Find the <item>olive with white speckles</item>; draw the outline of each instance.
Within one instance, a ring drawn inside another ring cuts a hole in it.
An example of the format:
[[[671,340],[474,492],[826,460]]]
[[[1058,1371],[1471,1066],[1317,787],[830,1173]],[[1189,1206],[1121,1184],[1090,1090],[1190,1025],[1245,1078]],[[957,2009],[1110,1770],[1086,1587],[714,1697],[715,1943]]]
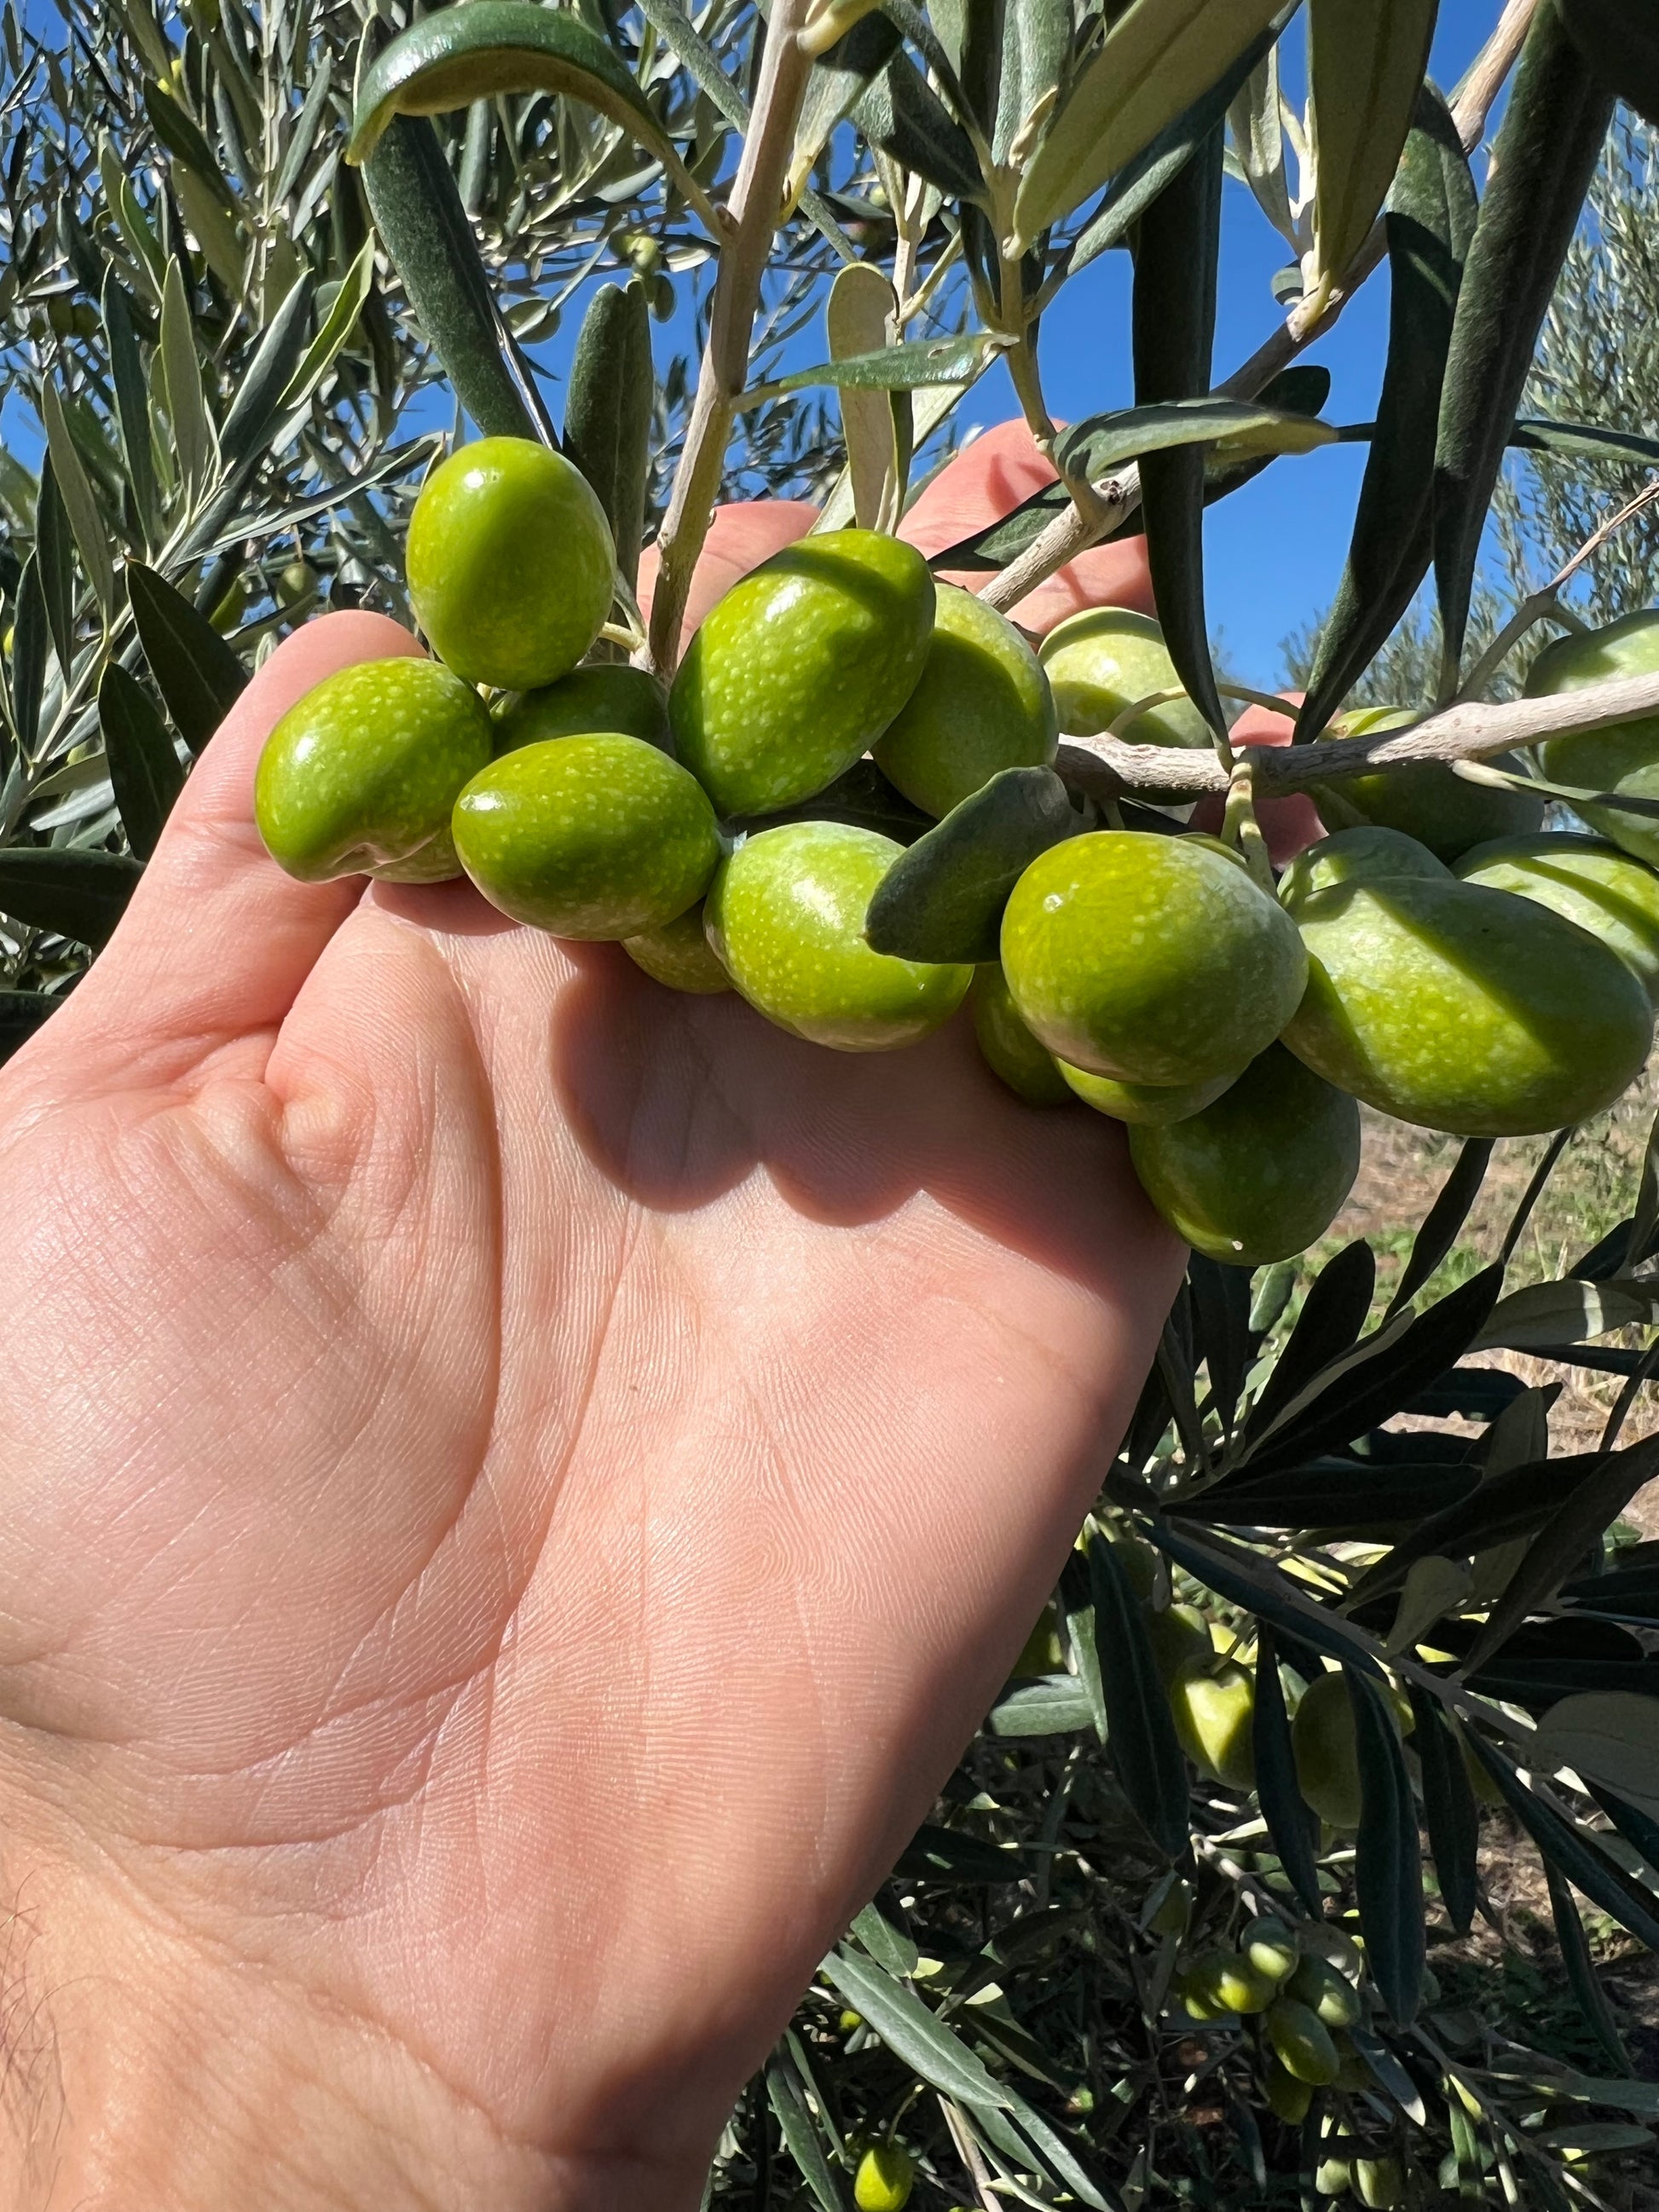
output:
[[[1200,1083],[1173,1085],[1158,1085],[1124,1083],[1058,1061],[1054,1064],[1070,1093],[1107,1116],[1131,1125],[1165,1125],[1182,1121],[1215,1102],[1237,1078],[1229,1072]]]
[[[670,712],[678,758],[696,775],[722,816],[750,817],[792,805],[823,790],[864,753],[902,708],[923,671],[933,629],[936,593],[926,561],[914,548],[872,531],[847,530],[809,536],[784,549],[740,580],[711,611],[689,646],[671,693]]]
[[[471,781],[456,802],[453,823],[456,849],[468,876],[491,902],[513,918],[571,939],[621,939],[658,928],[692,906],[703,893],[719,859],[719,839],[712,810],[693,778],[655,748],[630,735],[605,734],[545,741],[501,755]]]
[[[872,894],[902,848],[876,832],[842,823],[811,822],[785,824],[750,837],[721,866],[706,902],[709,940],[738,992],[769,1020],[811,1042],[849,1052],[887,1049],[916,1042],[947,1019],[969,989],[972,966],[919,963],[875,952],[864,939],[865,916]]]
[[[1085,610],[1060,623],[1043,641],[1040,656],[1053,690],[1061,732],[1073,737],[1100,734],[1135,702],[1159,692],[1181,690],[1181,684],[1158,622],[1132,610],[1109,606]],[[1146,709],[1117,732],[1127,742],[1206,749],[1214,741],[1202,714],[1183,696]]]
[[[614,584],[614,550],[610,527],[599,499],[580,473],[562,454],[527,439],[495,437],[465,445],[433,471],[416,502],[406,539],[405,562],[411,605],[436,655],[468,680],[508,690],[526,690],[552,683],[573,669],[592,646],[611,609]]]
[[[1324,1232],[1346,1199],[1358,1169],[1361,1122],[1354,1099],[1322,1080],[1280,1047],[1273,1044],[1206,1109],[1172,1123],[1131,1125],[1128,1148],[1139,1180],[1159,1212],[1185,1241],[1215,1261],[1249,1267],[1298,1255]]]
[[[1057,751],[1058,727],[1050,686],[1033,649],[1008,618],[957,586],[938,586],[935,625],[922,672],[913,693],[873,747],[877,764],[902,793],[926,811],[941,817],[1004,769],[1050,764]]]
[[[577,668],[555,684],[498,702],[492,710],[498,751],[572,735],[619,733],[633,735],[667,752],[672,750],[664,690],[649,672],[619,663]]]
[[[623,940],[623,949],[642,971],[665,988],[687,994],[710,995],[731,992],[732,985],[706,937],[703,905],[700,902],[668,922]]]
[[[1128,831],[1101,831],[1067,840],[1033,860],[1013,889],[1001,925],[1002,963],[1020,1016],[1048,1048],[1073,1066],[1129,1085],[1198,1085],[1238,1071],[1278,1036],[1300,1000],[1308,963],[1293,921],[1234,860],[1205,842]]]
[[[976,1039],[986,1063],[1005,1085],[1028,1104],[1037,1106],[1065,1105],[1072,1096],[1053,1057],[1031,1033],[1015,1008],[1001,965],[994,962],[983,964],[976,970],[971,1001]]]
[[[394,881],[433,882],[460,872],[450,833],[451,812],[458,793],[490,757],[489,717],[476,692],[443,665],[422,658],[402,657],[368,662],[337,672],[307,693],[276,723],[261,753],[255,780],[255,818],[266,846],[287,872],[310,883],[362,873]]]
[[[1642,1068],[1653,1021],[1645,989],[1616,953],[1572,921],[1527,898],[1455,879],[1402,877],[1344,883],[1307,899],[1297,916],[1310,958],[1307,992],[1284,1041],[1309,1066],[1374,1107],[1407,1121],[1459,1135],[1496,1137],[1547,1133],[1609,1106]]]

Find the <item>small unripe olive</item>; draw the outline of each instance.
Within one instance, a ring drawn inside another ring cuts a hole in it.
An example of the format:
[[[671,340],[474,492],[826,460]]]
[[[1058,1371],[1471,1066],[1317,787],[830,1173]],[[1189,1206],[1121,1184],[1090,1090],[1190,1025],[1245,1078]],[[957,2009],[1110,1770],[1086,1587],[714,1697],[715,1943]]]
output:
[[[1607,840],[1556,833],[1480,846],[1463,857],[1455,872],[1461,880],[1526,897],[1577,924],[1618,954],[1641,980],[1652,1004],[1659,1004],[1659,873]]]
[[[1363,2006],[1355,1987],[1327,1960],[1316,1956],[1300,1960],[1288,1982],[1287,1994],[1308,2006],[1328,2027],[1344,2030],[1355,2025],[1362,2016]]]
[[[913,963],[873,951],[863,938],[864,921],[871,896],[902,848],[876,832],[842,823],[806,822],[785,824],[748,837],[720,867],[708,898],[706,914],[709,940],[738,992],[771,1021],[811,1042],[848,1051],[883,1050],[916,1042],[947,1019],[969,988],[973,968]]]
[[[1423,844],[1397,830],[1369,826],[1340,831],[1299,852],[1285,867],[1279,884],[1279,899],[1294,917],[1316,894],[1345,883],[1382,879],[1402,876],[1449,879],[1451,871]]]
[[[693,995],[711,995],[730,992],[732,986],[707,939],[702,902],[669,921],[623,940],[623,949],[644,972],[668,988]]]
[[[1000,963],[983,963],[976,971],[970,1000],[976,1039],[986,1063],[1010,1090],[1029,1104],[1038,1106],[1062,1105],[1073,1096],[1052,1055],[1040,1044],[1018,1014]]]
[[[914,2180],[914,2165],[908,2153],[896,2144],[878,2144],[866,2150],[860,2160],[854,2177],[854,2197],[860,2212],[902,2212],[911,2195]]]
[[[1353,2161],[1352,2186],[1361,2204],[1370,2212],[1390,2212],[1407,2203],[1407,2179],[1404,2164],[1397,2155],[1389,2154],[1372,2158],[1359,2158]]]
[[[459,793],[489,757],[489,720],[475,691],[436,661],[405,656],[366,663],[337,672],[309,691],[276,723],[261,754],[255,781],[255,819],[269,850],[289,873],[313,883],[358,873],[410,883],[442,880],[460,872],[451,836],[451,811]]]
[[[1276,2058],[1267,2066],[1263,2082],[1264,2097],[1269,2109],[1282,2121],[1291,2125],[1299,2125],[1306,2116],[1312,2101],[1313,2087],[1290,2073]]]
[[[1218,1951],[1196,1962],[1183,1978],[1183,1995],[1189,1998],[1194,1994],[1215,2014],[1253,2014],[1262,2011],[1274,2000],[1276,1983],[1256,1971],[1243,1955],[1235,1952]]]
[[[453,817],[456,849],[469,877],[491,902],[514,919],[571,939],[625,939],[672,921],[702,896],[719,860],[719,838],[712,811],[693,778],[655,748],[626,734],[600,734],[530,744],[495,757],[459,794]]]
[[[280,573],[276,587],[276,596],[279,605],[286,608],[298,604],[317,590],[319,580],[316,570],[305,560],[296,560],[287,564]]]
[[[1345,2157],[1334,2155],[1322,2159],[1316,2168],[1315,2186],[1317,2193],[1327,2197],[1340,2197],[1349,2193],[1351,2180],[1350,2161]]]
[[[1355,1720],[1346,1677],[1339,1673],[1325,1673],[1310,1683],[1300,1699],[1292,1719],[1291,1734],[1299,1787],[1305,1801],[1320,1817],[1339,1830],[1358,1828],[1361,1812],[1361,1781]],[[1401,1692],[1390,1692],[1388,1701],[1396,1728],[1410,1725],[1410,1706]]]
[[[1214,1102],[1236,1080],[1236,1073],[1224,1073],[1200,1083],[1170,1085],[1124,1083],[1057,1061],[1053,1062],[1069,1092],[1106,1116],[1130,1124],[1162,1124],[1182,1121]]]
[[[1044,639],[1040,655],[1052,687],[1060,731],[1073,736],[1098,735],[1138,700],[1182,687],[1159,626],[1152,618],[1121,607],[1086,609],[1061,623]],[[1199,710],[1183,696],[1144,712],[1118,732],[1125,742],[1206,749],[1213,737]]]
[[[579,667],[550,685],[498,701],[491,710],[498,752],[567,736],[600,733],[628,733],[672,754],[665,695],[649,672],[619,663]]]
[[[1659,715],[1547,740],[1539,749],[1540,765],[1547,780],[1588,791],[1647,799],[1659,798]],[[1528,672],[1525,690],[1529,697],[1570,692],[1590,684],[1659,672],[1659,607],[1635,611],[1597,632],[1560,637],[1537,656]],[[1652,864],[1659,864],[1659,820],[1580,801],[1576,809],[1590,825],[1620,848]]]
[[[1170,1684],[1169,1695],[1176,1733],[1185,1750],[1204,1774],[1233,1789],[1249,1789],[1255,1783],[1255,1764],[1252,1729],[1255,1701],[1254,1673],[1234,1662],[1195,1656],[1181,1666]]]
[[[1190,1604],[1176,1602],[1162,1610],[1148,1610],[1144,1621],[1156,1667],[1167,1686],[1189,1660],[1207,1661],[1214,1650],[1210,1626],[1200,1612]]]
[[[611,607],[615,552],[604,509],[586,481],[563,455],[527,439],[493,437],[462,447],[435,469],[422,489],[410,522],[404,556],[410,594],[417,619],[437,655],[466,679],[507,690],[528,690],[552,683],[572,670],[592,644]]]
[[[1255,1920],[1246,1933],[1242,1948],[1255,1968],[1281,1984],[1295,1971],[1301,1955],[1299,1943],[1292,1930],[1280,1919],[1265,1915]]]
[[[943,584],[936,587],[935,623],[921,676],[908,698],[872,748],[878,765],[902,793],[926,812],[941,817],[1004,769],[1050,763],[1057,750],[1058,729],[1050,688],[1035,653],[1012,623],[967,591]]]
[[[1269,2043],[1279,2061],[1294,2078],[1317,2087],[1328,2087],[1336,2081],[1340,2063],[1330,2032],[1309,2007],[1292,1997],[1280,1996],[1267,2008],[1264,2023]]]

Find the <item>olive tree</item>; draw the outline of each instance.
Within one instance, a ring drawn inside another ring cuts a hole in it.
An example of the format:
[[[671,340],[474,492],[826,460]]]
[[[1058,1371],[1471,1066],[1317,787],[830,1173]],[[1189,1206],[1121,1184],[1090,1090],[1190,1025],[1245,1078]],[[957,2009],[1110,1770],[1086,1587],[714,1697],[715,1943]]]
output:
[[[993,362],[1004,362],[1053,482],[937,558],[1006,609],[1086,546],[1142,532],[1170,656],[1215,744],[1176,756],[1106,733],[1061,750],[1049,812],[1122,823],[1208,794],[1248,849],[1257,799],[1425,762],[1504,783],[1492,756],[1659,708],[1651,675],[1550,701],[1507,699],[1508,654],[1576,616],[1548,591],[1474,626],[1480,537],[1512,443],[1565,483],[1587,458],[1645,470],[1656,451],[1610,388],[1588,424],[1558,410],[1582,386],[1528,381],[1620,93],[1655,111],[1659,71],[1642,0],[1511,0],[1449,100],[1425,80],[1435,0],[801,0],[448,7],[95,0],[47,35],[3,15],[3,647],[0,1024],[13,1044],[48,1018],[118,919],[193,759],[267,644],[321,605],[405,603],[399,544],[422,475],[460,427],[562,444],[599,492],[619,540],[613,649],[668,674],[714,503],[736,493],[813,495],[829,520],[893,526],[926,447]],[[1026,1654],[927,1823],[834,1952],[730,2125],[708,2186],[711,2203],[1065,2204],[1202,2202],[1625,2203],[1659,2097],[1634,2071],[1595,1955],[1612,1931],[1659,1947],[1659,1563],[1608,1544],[1659,1443],[1626,1437],[1654,1361],[1659,1176],[1651,1154],[1614,1230],[1550,1279],[1516,1284],[1511,1266],[1528,1216],[1575,1135],[1547,1145],[1504,1233],[1473,1268],[1462,1237],[1498,1148],[1466,1140],[1384,1296],[1363,1238],[1307,1267],[1193,1261],[1137,1413]],[[1370,439],[1364,485],[1291,747],[1234,750],[1205,621],[1206,507],[1340,434]],[[871,936],[925,959],[976,959],[1043,807],[998,793],[930,833],[862,774],[842,796],[911,844]],[[1537,2020],[1493,2002],[1457,1946],[1489,1914],[1482,1821],[1496,1815],[1541,1866],[1571,2007]],[[1044,311],[1096,257],[1132,254],[1134,404],[1056,429],[1044,398]],[[1247,362],[1212,360],[1222,194],[1251,190],[1294,252],[1297,276]],[[1439,712],[1401,732],[1327,734],[1433,570]],[[1328,378],[1297,358],[1383,268],[1393,312],[1376,424],[1327,423]],[[1527,1386],[1487,1357],[1507,1349],[1621,1385],[1595,1448],[1552,1452],[1555,1380]],[[560,317],[583,311],[562,407],[544,368]],[[1281,44],[1306,36],[1310,107],[1285,100]],[[1484,191],[1471,163],[1504,87],[1508,102]],[[632,595],[645,538],[659,562],[647,624]],[[696,342],[665,365],[651,308]]]

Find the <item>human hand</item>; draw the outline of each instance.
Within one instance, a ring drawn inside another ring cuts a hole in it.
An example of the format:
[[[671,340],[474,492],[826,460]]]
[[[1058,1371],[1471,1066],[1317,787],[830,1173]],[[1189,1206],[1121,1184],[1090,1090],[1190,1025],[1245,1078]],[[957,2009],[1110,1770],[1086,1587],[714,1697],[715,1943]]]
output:
[[[252,764],[276,714],[334,667],[418,647],[391,623],[359,613],[315,623],[273,655],[192,775],[120,930],[83,985],[0,1078],[0,1174],[13,1313],[31,1334],[0,1409],[0,1834],[15,1920],[6,1956],[10,2205],[147,2208],[691,2206],[724,2115],[829,1946],[885,1873],[990,1700],[1050,1586],[1127,1418],[1181,1268],[1109,1125],[1082,1110],[1024,1109],[980,1066],[964,1025],[877,1060],[826,1054],[767,1027],[739,1002],[666,994],[611,946],[571,947],[504,921],[465,887],[300,886],[263,854],[250,819]]]

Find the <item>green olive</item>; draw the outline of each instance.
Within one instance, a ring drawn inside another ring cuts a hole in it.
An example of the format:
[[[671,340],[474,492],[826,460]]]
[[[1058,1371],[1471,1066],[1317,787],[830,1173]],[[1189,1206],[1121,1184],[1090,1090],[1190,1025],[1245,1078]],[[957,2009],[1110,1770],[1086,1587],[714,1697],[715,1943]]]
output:
[[[977,969],[972,992],[972,1010],[976,1038],[984,1060],[1006,1085],[1030,1105],[1049,1106],[1068,1103],[1072,1094],[1051,1054],[1040,1044],[1019,1017],[1000,963],[988,962]]]
[[[872,748],[878,765],[901,793],[925,811],[941,817],[1004,769],[1051,763],[1057,750],[1058,728],[1053,696],[1036,653],[1008,618],[957,586],[937,586],[935,623],[922,672],[908,699]]]
[[[1054,1062],[1070,1092],[1105,1115],[1127,1123],[1160,1124],[1182,1121],[1214,1102],[1237,1078],[1226,1073],[1201,1083],[1170,1085],[1127,1084],[1080,1069],[1062,1061]]]
[[[1558,833],[1479,847],[1460,860],[1455,872],[1463,880],[1528,898],[1585,928],[1624,959],[1646,988],[1651,1003],[1659,1005],[1659,874],[1611,842],[1590,837]]]
[[[689,994],[712,995],[731,991],[731,982],[707,940],[702,902],[652,930],[623,939],[623,949],[646,974],[669,988]]]
[[[1099,735],[1137,700],[1182,687],[1158,624],[1150,617],[1124,608],[1087,609],[1059,624],[1044,640],[1040,656],[1052,688],[1060,729],[1070,736]],[[1199,710],[1183,697],[1146,710],[1117,732],[1126,742],[1207,749],[1213,736]]]
[[[609,612],[613,592],[614,550],[604,509],[586,480],[563,455],[530,440],[494,437],[461,447],[428,477],[410,519],[404,553],[410,598],[418,621],[438,656],[467,680],[507,690],[532,690],[566,675],[590,648]]]
[[[659,683],[645,671],[617,663],[576,668],[552,685],[499,700],[492,709],[497,750],[503,752],[523,745],[574,735],[621,733],[631,735],[672,754],[665,696]]]
[[[1284,1042],[1319,1074],[1395,1118],[1458,1135],[1497,1137],[1548,1132],[1578,1121],[1613,1103],[1640,1070],[1648,1052],[1653,1018],[1644,989],[1617,955],[1573,923],[1534,902],[1470,883],[1401,878],[1341,884],[1307,900],[1298,919],[1311,961],[1306,994]]]
[[[897,2144],[882,2143],[866,2149],[860,2161],[854,2176],[854,2196],[858,2212],[902,2212],[911,2195],[914,2180],[914,2163],[907,2151]]]
[[[902,848],[873,831],[843,823],[810,822],[785,824],[748,837],[720,867],[706,904],[709,940],[738,992],[772,1022],[808,1041],[848,1051],[877,1051],[912,1043],[938,1027],[957,1008],[973,979],[972,967],[914,963],[874,952],[864,940],[864,921],[871,896]]]
[[[912,692],[927,661],[936,596],[926,561],[914,548],[873,531],[846,530],[805,537],[773,556],[741,580],[710,611],[688,647],[671,693],[670,711],[678,757],[701,781],[720,813],[730,817],[757,816],[812,797],[854,763],[891,722]]]
[[[474,778],[455,802],[454,844],[468,875],[491,902],[514,919],[572,939],[626,939],[672,921],[701,897],[720,859],[719,838],[713,813],[693,777],[656,749],[630,735],[611,733],[544,741],[500,756]]]
[[[1130,1126],[1130,1155],[1142,1185],[1167,1222],[1194,1249],[1223,1263],[1254,1267],[1295,1255],[1322,1234],[1346,1200],[1358,1171],[1360,1145],[1359,1114],[1352,1098],[1316,1077],[1278,1045],[1259,1056],[1212,1106],[1175,1124]]]
[[[1364,2008],[1357,1989],[1334,1965],[1321,1957],[1312,1956],[1298,1960],[1287,1984],[1287,1994],[1310,2007],[1328,2028],[1349,2029],[1361,2019]],[[1337,1826],[1357,1827],[1358,1814],[1356,1809],[1353,1820],[1331,1824]],[[1327,1675],[1324,1680],[1340,1682],[1340,1678]],[[1356,1778],[1355,1797],[1358,1795]]]
[[[1253,1718],[1255,1705],[1255,1674],[1234,1662],[1198,1656],[1182,1664],[1167,1686],[1176,1730],[1184,1749],[1204,1774],[1231,1788],[1246,1790],[1255,1786]],[[1228,2007],[1232,2010],[1261,2009],[1273,1994],[1273,1984],[1268,1982],[1261,2005]]]
[[[1309,1806],[1334,1829],[1357,1829],[1361,1814],[1361,1785],[1355,1720],[1346,1678],[1339,1673],[1325,1673],[1310,1683],[1296,1709],[1291,1730],[1298,1788]],[[1323,1960],[1312,1960],[1304,1962],[1310,1970],[1327,1965]],[[1346,2027],[1347,2021],[1334,2021],[1328,2024]]]
[[[1280,901],[1296,916],[1309,899],[1322,890],[1352,881],[1382,880],[1403,875],[1447,880],[1451,871],[1425,845],[1398,830],[1367,825],[1341,831],[1302,850],[1285,867],[1279,884]]]
[[[489,757],[489,720],[476,691],[434,660],[405,656],[368,662],[337,672],[309,691],[276,723],[261,754],[255,781],[255,817],[265,844],[288,873],[313,883],[361,873],[408,883],[443,880],[460,872],[451,835],[451,811],[459,793]]]
[[[1241,1954],[1217,1949],[1196,1961],[1182,1977],[1182,1995],[1198,2018],[1211,2018],[1224,2014],[1246,2015],[1262,2012],[1273,1999],[1276,1984],[1256,1972]]]
[[[1144,1613],[1144,1621],[1157,1670],[1167,1687],[1190,1659],[1209,1660],[1213,1650],[1212,1632],[1202,1613],[1192,1605],[1176,1601],[1162,1610],[1152,1609]]]
[[[1500,838],[1533,834],[1542,825],[1543,796],[1474,783],[1460,777],[1448,763],[1430,762],[1403,764],[1314,788],[1314,796],[1327,822],[1365,823],[1394,830],[1415,840],[1449,864],[1476,845]],[[1370,708],[1348,714],[1332,732],[1333,735],[1357,736],[1412,726],[1420,716],[1407,709]],[[1516,772],[1523,763],[1506,753],[1490,764]]]
[[[1068,1065],[1126,1083],[1160,1085],[1198,1084],[1235,1073],[1277,1036],[1301,1000],[1307,965],[1294,922],[1241,868],[1200,841],[1121,831],[1100,831],[1069,839],[1039,856],[1023,873],[1005,910],[1001,936],[1002,963],[1018,1012],[1042,1043]]]
[[[1547,779],[1574,788],[1650,799],[1659,798],[1659,714],[1601,729],[1547,739],[1539,748],[1540,764]],[[1593,634],[1565,635],[1543,650],[1531,665],[1525,689],[1528,697],[1558,695],[1603,681],[1631,678],[1659,672],[1659,607],[1638,610]],[[1581,802],[1575,809],[1590,826],[1626,851],[1659,866],[1659,819]]]
[[[1336,2080],[1341,2063],[1329,2031],[1310,2008],[1292,1997],[1280,1996],[1267,2008],[1264,2022],[1269,2044],[1279,2063],[1294,2078],[1317,2087],[1328,2086]]]

